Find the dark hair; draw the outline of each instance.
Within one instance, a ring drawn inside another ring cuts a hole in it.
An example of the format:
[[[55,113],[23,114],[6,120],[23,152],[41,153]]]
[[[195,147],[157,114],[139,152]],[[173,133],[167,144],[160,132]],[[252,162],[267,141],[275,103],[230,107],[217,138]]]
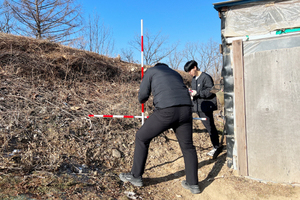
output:
[[[189,72],[190,70],[194,68],[195,65],[198,69],[198,66],[196,65],[198,65],[196,61],[192,60],[190,61],[188,61],[184,66],[184,68],[185,72]]]

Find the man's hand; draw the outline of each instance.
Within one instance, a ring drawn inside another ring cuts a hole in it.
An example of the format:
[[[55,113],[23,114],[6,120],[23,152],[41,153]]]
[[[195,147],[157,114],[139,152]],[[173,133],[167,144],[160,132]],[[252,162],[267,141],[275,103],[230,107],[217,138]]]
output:
[[[190,94],[193,98],[197,93],[197,91],[195,90],[190,90]]]

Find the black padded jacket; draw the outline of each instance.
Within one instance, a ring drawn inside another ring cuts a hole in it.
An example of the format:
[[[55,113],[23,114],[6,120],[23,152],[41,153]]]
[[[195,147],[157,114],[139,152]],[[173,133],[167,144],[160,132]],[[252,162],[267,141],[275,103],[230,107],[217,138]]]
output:
[[[214,85],[212,77],[204,72],[203,71],[197,80],[194,76],[191,83],[192,90],[196,90],[197,92],[196,96],[194,96],[193,101],[194,106],[193,107],[193,111],[196,112],[212,112],[217,109],[217,101],[216,96],[215,94],[210,92]]]
[[[159,63],[153,67],[148,69],[145,73],[142,81],[140,87],[138,98],[139,102],[143,103],[147,101],[152,92],[153,98],[153,104],[156,109],[160,109],[164,108],[177,106],[184,105],[192,106],[192,104],[188,90],[186,86],[184,85],[183,80],[180,74],[174,70],[170,68],[165,64]]]

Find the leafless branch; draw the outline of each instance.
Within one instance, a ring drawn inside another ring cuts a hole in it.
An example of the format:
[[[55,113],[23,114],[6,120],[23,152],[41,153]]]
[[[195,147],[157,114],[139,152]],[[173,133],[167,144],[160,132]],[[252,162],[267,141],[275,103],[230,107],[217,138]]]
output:
[[[143,49],[145,62],[146,65],[152,65],[160,61],[168,56],[175,50],[178,45],[178,43],[175,44],[170,46],[167,46],[168,40],[168,36],[165,36],[161,35],[161,31],[154,35],[153,35],[148,31],[146,30],[145,34],[143,35],[144,41]],[[136,35],[134,39],[135,40],[129,41],[129,45],[136,49],[140,51],[141,45],[141,40],[140,36]]]
[[[200,42],[192,43],[190,42],[185,45],[184,53],[184,57],[188,60],[195,60],[198,62],[198,66],[200,70],[208,73],[212,75],[215,81],[217,82],[219,81],[221,76],[222,60],[222,56],[219,52],[219,44],[211,39],[205,43],[198,43]]]
[[[27,0],[5,0],[5,2],[11,10],[14,18],[24,26],[17,27],[19,31],[28,36],[33,36],[39,39],[47,39],[53,41],[65,43],[70,40],[69,37],[75,33],[80,30],[82,23],[81,19],[80,6],[74,4],[74,0],[33,0],[35,1]]]

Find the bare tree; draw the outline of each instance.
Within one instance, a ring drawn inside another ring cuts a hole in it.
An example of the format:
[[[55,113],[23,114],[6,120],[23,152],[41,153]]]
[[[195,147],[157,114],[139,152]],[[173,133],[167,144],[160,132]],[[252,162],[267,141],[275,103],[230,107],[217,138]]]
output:
[[[222,60],[222,56],[219,52],[219,44],[211,39],[208,42],[204,43],[188,43],[186,44],[184,52],[185,52],[185,57],[188,61],[192,59],[197,61],[198,62],[198,66],[201,71],[206,72],[212,75],[215,81],[219,80],[221,76]]]
[[[196,60],[198,48],[199,48],[199,43],[197,42],[195,43],[189,42],[187,43],[186,43],[184,51],[184,57],[188,60]]]
[[[85,50],[87,46],[87,42],[85,38],[82,34],[82,32],[79,33],[74,35],[73,39],[68,43],[69,46],[75,48],[83,50]]]
[[[121,58],[125,60],[123,61],[126,61],[132,63],[134,62],[133,54],[134,54],[132,50],[133,49],[123,49],[122,47],[121,52]]]
[[[211,39],[206,43],[202,43],[204,44],[200,45],[197,51],[198,55],[199,64],[203,69],[204,72],[211,70],[215,68],[215,64],[217,59],[221,56],[219,52],[219,45]]]
[[[182,52],[178,52],[176,49],[174,52],[173,50],[173,53],[168,56],[169,60],[168,65],[169,63],[169,66],[173,69],[179,69],[180,64],[181,64],[184,57]]]
[[[144,50],[143,48],[145,63],[147,65],[152,65],[160,61],[165,58],[169,55],[175,50],[178,45],[178,44],[173,45],[171,46],[167,46],[168,40],[168,36],[163,36],[161,35],[161,31],[156,34],[157,35],[153,35],[148,31],[146,30],[145,34],[143,36],[144,40],[143,44]],[[134,39],[135,40],[129,41],[129,45],[136,49],[140,51],[141,49],[141,40],[140,36],[136,35]]]
[[[14,16],[23,26],[20,26],[19,29],[23,34],[30,36],[34,36],[38,39],[48,39],[52,41],[61,42],[65,43],[71,40],[69,36],[75,33],[80,30],[81,24],[80,7],[79,5],[75,5],[74,0],[5,0],[7,4],[11,9]]]
[[[100,20],[99,14],[95,13],[94,12],[93,16],[89,15],[88,23],[86,29],[87,33],[86,34],[88,39],[87,44],[87,50],[95,52],[104,55],[108,56],[113,54],[114,48],[113,32],[112,31],[109,27],[105,26],[104,22]]]
[[[13,21],[13,19],[11,11],[8,6],[6,2],[4,2],[0,7],[1,12],[0,13],[0,18],[1,16],[0,23],[0,32],[8,33],[12,33],[13,32],[13,28],[15,25]]]

